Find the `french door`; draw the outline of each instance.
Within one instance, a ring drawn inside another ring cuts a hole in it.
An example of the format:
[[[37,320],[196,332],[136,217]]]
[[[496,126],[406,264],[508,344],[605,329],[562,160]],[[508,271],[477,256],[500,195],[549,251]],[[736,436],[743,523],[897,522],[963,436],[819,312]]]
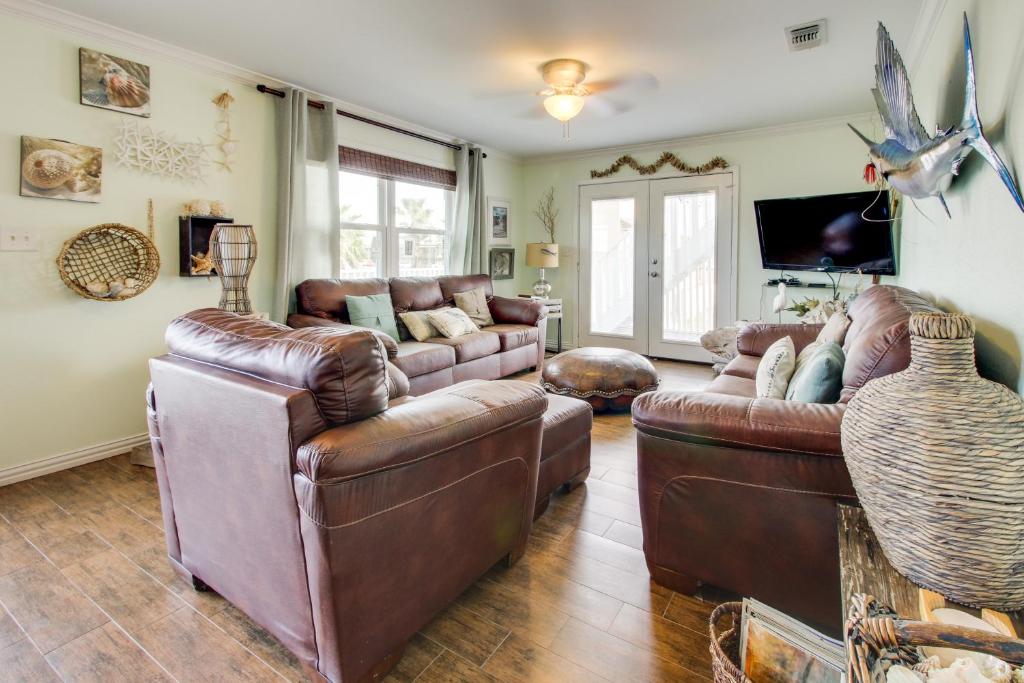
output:
[[[735,320],[732,173],[586,185],[580,186],[580,345],[617,347],[656,357],[708,362],[711,356],[698,344],[702,333]]]

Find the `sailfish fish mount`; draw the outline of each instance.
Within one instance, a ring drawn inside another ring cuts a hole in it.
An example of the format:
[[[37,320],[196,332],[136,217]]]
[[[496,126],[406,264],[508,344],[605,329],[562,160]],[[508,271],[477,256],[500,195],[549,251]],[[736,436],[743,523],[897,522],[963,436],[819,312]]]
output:
[[[964,14],[963,37],[966,77],[963,118],[959,124],[937,132],[934,137],[928,135],[921,123],[914,105],[909,79],[905,66],[884,25],[880,23],[877,30],[876,73],[876,87],[873,92],[886,135],[884,142],[875,143],[851,125],[851,129],[868,145],[872,162],[892,187],[906,196],[919,199],[937,196],[949,217],[949,210],[942,193],[947,190],[963,161],[972,150],[977,150],[999,175],[1020,209],[1024,212],[1024,200],[1007,167],[984,135],[977,108],[975,71],[968,21]]]

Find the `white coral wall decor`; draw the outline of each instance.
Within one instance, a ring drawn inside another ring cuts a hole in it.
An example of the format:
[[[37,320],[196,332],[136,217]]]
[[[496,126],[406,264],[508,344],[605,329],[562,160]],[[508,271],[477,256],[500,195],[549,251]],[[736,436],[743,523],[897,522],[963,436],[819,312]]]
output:
[[[210,162],[206,144],[200,142],[180,142],[165,133],[153,131],[151,127],[124,119],[120,124],[115,141],[114,157],[119,165],[159,176],[191,182],[203,181]]]

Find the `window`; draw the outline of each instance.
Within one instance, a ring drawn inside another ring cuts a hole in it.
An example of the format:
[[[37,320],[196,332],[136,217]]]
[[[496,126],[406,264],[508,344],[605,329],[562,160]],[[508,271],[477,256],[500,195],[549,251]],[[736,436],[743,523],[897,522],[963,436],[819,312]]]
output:
[[[341,278],[356,278],[402,276],[436,276],[445,274],[445,261],[454,207],[454,193],[449,189],[347,171],[340,171],[341,237]]]

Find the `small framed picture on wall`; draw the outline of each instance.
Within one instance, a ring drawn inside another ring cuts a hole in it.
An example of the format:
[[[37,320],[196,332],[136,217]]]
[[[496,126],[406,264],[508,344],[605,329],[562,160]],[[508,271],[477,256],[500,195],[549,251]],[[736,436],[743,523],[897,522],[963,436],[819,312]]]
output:
[[[487,202],[488,207],[489,233],[489,244],[502,244],[506,245],[511,244],[510,225],[510,216],[511,212],[509,200],[495,197],[488,197]]]
[[[515,253],[515,248],[492,248],[490,251],[490,275],[492,280],[506,280],[514,278]]]

